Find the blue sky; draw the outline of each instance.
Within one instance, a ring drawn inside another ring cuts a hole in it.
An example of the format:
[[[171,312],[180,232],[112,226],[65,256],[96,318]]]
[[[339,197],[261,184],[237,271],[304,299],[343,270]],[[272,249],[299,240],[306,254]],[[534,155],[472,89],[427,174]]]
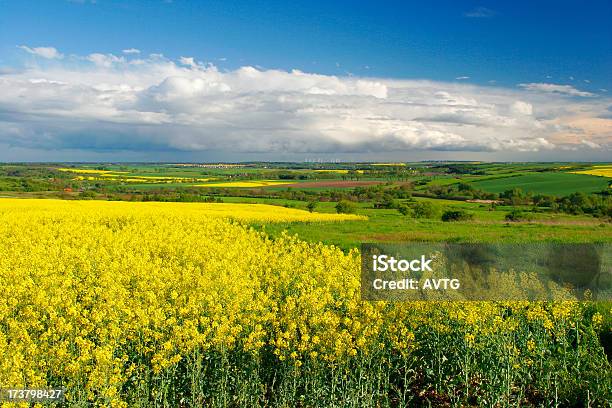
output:
[[[28,159],[62,159],[76,154],[89,159],[112,157],[141,159],[260,158],[267,155],[289,159],[315,155],[351,158],[395,159],[399,148],[403,156],[438,157],[476,158],[573,157],[600,159],[610,152],[610,91],[612,87],[612,2],[606,1],[462,1],[398,2],[334,1],[252,2],[63,0],[33,2],[0,0],[0,81],[7,94],[21,82],[33,87],[16,99],[0,98],[0,144],[5,144],[13,156]],[[115,98],[111,106],[93,105],[71,118],[55,109],[59,97],[81,101],[90,90],[102,99]],[[216,108],[232,104],[250,112],[249,122]],[[226,134],[242,147],[232,154],[214,135]],[[297,92],[306,96],[291,102],[292,116],[279,114],[288,110],[282,102]],[[269,85],[254,88],[245,85],[252,76],[245,67],[255,70],[256,80]],[[264,146],[256,144],[264,128],[275,134]],[[427,110],[400,110],[406,105],[431,107]],[[195,109],[196,103],[218,107],[207,110]],[[166,101],[166,105],[152,105],[151,98]],[[362,124],[363,134],[347,122]],[[315,110],[319,115],[305,117],[303,112]],[[139,101],[126,109],[125,100]],[[495,127],[495,123],[508,123],[502,130]]]
[[[493,80],[509,85],[522,82],[538,82],[552,79],[566,83],[578,83],[587,90],[612,87],[612,1],[519,1],[497,2],[447,1],[410,2],[316,1],[171,1],[86,1],[45,0],[36,2],[18,1],[3,1],[0,16],[0,41],[3,62],[18,59],[15,44],[50,44],[66,53],[85,54],[93,52],[116,53],[130,46],[148,53],[159,53],[176,58],[186,54],[230,69],[245,65],[257,65],[268,68],[293,69],[339,75],[348,73],[371,76],[449,80],[465,75],[478,84]]]

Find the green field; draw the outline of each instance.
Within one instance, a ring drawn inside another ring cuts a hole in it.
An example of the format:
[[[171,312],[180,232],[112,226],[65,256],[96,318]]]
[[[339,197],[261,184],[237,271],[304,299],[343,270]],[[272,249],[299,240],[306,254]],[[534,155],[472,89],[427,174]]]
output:
[[[466,222],[442,222],[439,218],[431,219],[419,219],[403,216],[395,210],[387,209],[373,209],[369,203],[360,204],[356,214],[368,216],[368,221],[347,221],[340,223],[314,224],[302,223],[268,224],[253,224],[257,228],[263,230],[273,237],[278,236],[284,231],[309,241],[336,245],[345,250],[357,247],[363,242],[445,241],[452,242],[529,242],[544,241],[567,242],[612,242],[612,230],[608,223],[586,216],[577,216],[547,213],[538,213],[531,222],[517,223],[509,223],[504,220],[505,216],[513,207],[498,206],[495,211],[489,211],[490,207],[474,203],[438,199],[416,198],[416,201],[429,201],[438,207],[440,212],[446,209],[463,209],[474,215],[474,220]],[[223,197],[224,202],[263,203],[305,209],[307,203],[291,200],[236,197]],[[320,203],[317,207],[316,212],[335,212],[335,203]]]
[[[306,209],[309,202],[315,202],[315,212],[336,212],[337,201],[348,200],[355,204],[357,213],[368,217],[368,221],[355,221],[320,225],[304,223],[264,225],[254,225],[274,237],[285,231],[309,241],[336,245],[345,250],[357,247],[363,242],[384,241],[513,241],[612,241],[612,230],[605,210],[595,217],[585,212],[555,211],[548,205],[537,207],[530,201],[510,202],[530,214],[528,222],[508,222],[505,218],[513,208],[498,201],[468,202],[469,192],[458,189],[467,184],[474,189],[497,194],[517,187],[527,192],[556,196],[557,201],[574,192],[597,193],[593,197],[603,197],[601,192],[607,189],[609,178],[561,172],[587,167],[591,164],[567,163],[507,163],[423,162],[389,167],[360,163],[323,164],[309,163],[255,163],[207,165],[183,165],[156,163],[133,163],[117,164],[99,163],[0,165],[0,195],[8,197],[116,200],[135,201],[195,201],[264,203]],[[249,188],[204,188],[188,178],[211,178],[217,183],[268,180],[286,181],[293,185]],[[186,178],[185,182],[127,182],[120,177],[114,179],[99,177],[92,180],[79,178],[79,168],[89,175],[93,169],[117,172],[126,178],[138,176]],[[413,207],[419,201],[429,201],[437,208],[436,215],[425,218],[403,215],[397,210],[401,206]],[[444,222],[439,218],[445,210],[465,210],[474,217],[470,221]],[[381,206],[385,197],[398,192],[405,194],[391,197],[393,207]],[[380,185],[358,186],[350,182],[379,180]],[[436,187],[446,189],[436,196]],[[67,167],[77,171],[59,171]],[[340,168],[344,173],[329,172]],[[329,181],[341,182],[341,186],[335,185]]]
[[[522,175],[477,181],[473,181],[472,185],[476,188],[495,193],[499,193],[516,188],[520,188],[525,192],[530,192],[538,194],[561,195],[567,195],[579,191],[587,193],[601,191],[607,188],[609,180],[603,177],[556,172],[548,173],[534,173]]]
[[[609,225],[578,217],[543,217],[538,221],[527,223],[508,223],[503,220],[506,212],[498,211],[491,214],[476,212],[476,221],[447,223],[436,219],[415,219],[401,216],[392,210],[377,210],[365,209],[357,213],[369,216],[369,220],[365,222],[350,221],[342,223],[317,225],[300,224],[266,225],[266,232],[274,236],[285,230],[313,242],[321,242],[337,245],[346,250],[357,247],[364,242],[446,241],[451,242],[526,242],[545,241],[568,242],[610,242],[612,235]]]

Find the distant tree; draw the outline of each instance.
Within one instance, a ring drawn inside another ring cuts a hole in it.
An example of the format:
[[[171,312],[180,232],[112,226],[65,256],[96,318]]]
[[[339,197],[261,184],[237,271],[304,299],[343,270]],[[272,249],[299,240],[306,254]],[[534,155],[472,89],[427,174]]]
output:
[[[397,202],[391,194],[385,193],[383,196],[381,201],[379,202],[374,203],[374,207],[376,208],[383,209],[391,209],[399,207]]]
[[[554,202],[555,202],[555,197],[547,195],[539,194],[533,197],[533,204],[539,207],[552,207]]]
[[[513,188],[512,190],[507,190],[500,194],[500,198],[504,200],[505,203],[509,204],[514,206],[524,204],[528,204],[531,199],[530,194],[525,193],[519,188]]]
[[[458,190],[458,191],[465,192],[469,192],[474,190],[474,188],[471,184],[464,182],[459,182],[457,186]]]
[[[522,221],[529,221],[533,219],[534,217],[533,213],[519,209],[516,208],[506,214],[505,219],[507,221],[515,222]]]
[[[445,222],[461,221],[465,221],[473,219],[473,214],[467,213],[466,211],[462,210],[446,210],[442,215],[441,220]]]
[[[308,201],[307,208],[310,213],[312,213],[314,211],[318,204],[316,201],[310,201],[309,203]]]
[[[79,198],[84,199],[92,199],[96,197],[96,195],[93,191],[87,190],[79,193]]]
[[[438,213],[438,209],[435,205],[430,202],[426,201],[422,201],[415,204],[413,208],[415,218],[435,218]]]
[[[397,203],[393,196],[389,194],[385,194],[383,198],[383,205],[387,208],[391,209],[392,208],[396,208],[398,204]]]
[[[336,208],[337,213],[340,213],[351,214],[356,212],[356,205],[352,202],[346,200],[342,200],[337,203],[335,208]]]
[[[596,217],[612,217],[612,199],[609,193],[605,192],[588,195],[582,192],[576,192],[561,198],[556,201],[552,207],[553,210],[572,214],[589,214]]]
[[[349,180],[350,179],[359,180],[360,176],[361,176],[360,172],[359,172],[355,170],[350,170],[346,173]]]
[[[405,204],[400,204],[397,208],[400,214],[404,216],[406,216],[410,215],[412,211],[410,207]]]

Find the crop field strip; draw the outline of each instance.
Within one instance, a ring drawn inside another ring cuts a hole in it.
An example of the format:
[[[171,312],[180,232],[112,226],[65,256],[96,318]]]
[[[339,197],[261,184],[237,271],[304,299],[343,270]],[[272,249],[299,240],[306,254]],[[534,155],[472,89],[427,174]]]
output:
[[[558,173],[537,173],[479,181],[478,179],[472,181],[474,187],[497,193],[514,188],[521,188],[525,191],[530,191],[536,193],[562,195],[568,194],[576,191],[593,192],[600,191],[608,187],[608,181],[604,178],[586,174],[576,174],[560,172]]]
[[[310,213],[306,211],[292,208],[285,208],[263,204],[204,203],[167,203],[153,202],[141,203],[98,201],[83,201],[20,199],[0,199],[0,211],[19,213],[37,212],[51,216],[57,212],[83,212],[88,213],[98,210],[117,216],[136,212],[146,215],[156,216],[166,214],[180,214],[185,217],[194,216],[228,218],[243,221],[276,222],[334,222],[352,220],[367,220],[367,217],[349,214],[338,214]]]

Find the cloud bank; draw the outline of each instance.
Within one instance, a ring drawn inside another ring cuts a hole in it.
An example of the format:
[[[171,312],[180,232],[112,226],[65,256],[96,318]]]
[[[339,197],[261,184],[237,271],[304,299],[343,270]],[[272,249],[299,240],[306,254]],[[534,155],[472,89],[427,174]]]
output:
[[[589,97],[596,96],[595,94],[588,92],[579,90],[570,85],[562,85],[547,83],[523,83],[518,85],[527,90],[539,92],[555,93],[568,95],[572,96]]]
[[[455,152],[521,152],[610,150],[612,146],[612,123],[608,108],[612,101],[565,85],[523,83],[515,89],[471,85],[466,83],[329,76],[298,71],[265,70],[247,66],[231,71],[221,71],[212,64],[204,64],[191,57],[181,57],[177,62],[154,53],[144,58],[133,49],[123,50],[123,56],[97,53],[60,59],[61,54],[53,48],[32,48],[23,46],[24,51],[41,56],[39,63],[0,74],[0,144],[19,149],[112,152],[122,151],[145,152],[164,152],[232,152],[246,155],[261,153],[283,156],[288,154],[387,153],[423,151]]]
[[[19,48],[27,52],[27,53],[48,59],[59,59],[63,58],[63,54],[59,53],[57,49],[53,47],[30,47],[22,45],[17,47]]]

